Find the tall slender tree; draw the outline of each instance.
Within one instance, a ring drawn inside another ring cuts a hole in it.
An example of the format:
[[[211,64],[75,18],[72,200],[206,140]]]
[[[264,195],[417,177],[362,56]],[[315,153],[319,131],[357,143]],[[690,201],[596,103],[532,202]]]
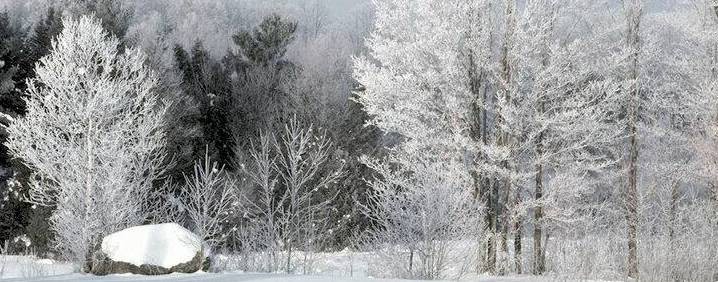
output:
[[[637,186],[638,172],[639,144],[638,121],[640,105],[639,62],[639,56],[641,52],[641,41],[640,36],[643,13],[643,0],[623,0],[623,6],[625,15],[626,27],[626,47],[629,53],[629,60],[627,64],[626,75],[626,90],[629,94],[626,98],[628,140],[629,146],[626,160],[627,172],[627,181],[625,195],[625,202],[627,226],[628,246],[628,259],[627,264],[628,276],[637,279],[639,278],[638,245],[638,190]]]

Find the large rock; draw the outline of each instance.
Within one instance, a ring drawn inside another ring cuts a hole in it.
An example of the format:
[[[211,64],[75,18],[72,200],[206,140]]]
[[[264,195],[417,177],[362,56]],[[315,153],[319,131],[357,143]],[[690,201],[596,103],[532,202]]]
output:
[[[201,238],[177,224],[170,223],[168,224],[148,225],[133,227],[108,235],[103,239],[100,249],[95,253],[90,272],[99,275],[126,273],[149,275],[169,274],[173,272],[192,273],[201,270],[207,270],[209,264]]]

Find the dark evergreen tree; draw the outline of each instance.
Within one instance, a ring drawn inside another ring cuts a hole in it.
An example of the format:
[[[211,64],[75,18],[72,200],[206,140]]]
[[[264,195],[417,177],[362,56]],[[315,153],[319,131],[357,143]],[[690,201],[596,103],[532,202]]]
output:
[[[0,149],[0,179],[3,183],[0,187],[0,243],[17,235],[28,222],[30,206],[21,200],[23,191],[16,185],[8,185],[7,180],[13,176],[12,165],[5,142],[8,137],[4,127],[10,123],[12,118],[22,114],[26,108],[22,98],[25,77],[23,72],[22,63],[25,49],[24,44],[26,32],[11,20],[7,12],[2,12],[0,16],[0,110],[1,114],[0,119],[2,131],[0,137],[1,144]]]
[[[233,42],[240,48],[242,59],[238,62],[246,67],[253,65],[269,66],[273,64],[280,65],[287,62],[284,57],[287,51],[288,46],[294,39],[298,23],[282,19],[279,15],[274,14],[265,18],[259,26],[252,31],[241,31],[233,36]]]
[[[374,172],[359,160],[359,156],[365,155],[375,157],[381,157],[383,153],[382,146],[382,132],[374,126],[364,126],[369,118],[361,105],[350,100],[345,118],[341,123],[341,132],[335,132],[337,145],[341,148],[338,153],[346,164],[345,166],[346,172],[345,176],[337,186],[338,192],[334,202],[332,217],[330,221],[334,224],[331,245],[340,249],[352,245],[352,240],[370,226],[370,221],[360,210],[357,203],[368,204],[366,196],[370,194],[371,188],[367,181],[374,177]]]
[[[22,61],[24,54],[24,42],[26,34],[18,25],[13,23],[6,11],[0,14],[0,109],[2,116],[0,120],[3,124],[0,139],[3,144],[0,148],[0,179],[3,183],[0,187],[0,243],[17,235],[28,222],[29,205],[21,201],[22,190],[15,185],[8,185],[7,180],[13,176],[13,171],[8,150],[5,144],[7,137],[4,125],[10,124],[12,118],[24,112],[25,105],[22,99],[24,80],[22,69]]]
[[[10,123],[12,119],[25,114],[25,104],[22,98],[27,87],[26,80],[35,76],[34,67],[39,60],[50,52],[52,39],[62,31],[61,14],[57,13],[53,9],[49,9],[44,19],[37,23],[32,33],[28,36],[27,32],[21,28],[19,24],[14,24],[7,13],[0,14],[0,66],[0,76],[2,80],[0,84],[0,110],[3,114],[0,118],[1,128]],[[24,181],[30,174],[28,169],[20,162],[9,155],[5,142],[7,137],[4,130],[0,130],[0,139],[1,143],[0,152],[0,242],[7,240],[24,232],[33,238],[48,237],[46,230],[40,230],[41,224],[35,224],[35,229],[25,230],[29,223],[45,220],[48,212],[40,212],[29,204],[23,201],[26,191]],[[45,248],[46,239],[32,243],[38,248]]]
[[[114,0],[65,0],[64,4],[64,8],[77,15],[93,15],[101,20],[103,28],[111,34],[118,38],[123,39],[127,33],[129,27],[133,16],[133,8],[128,3],[128,1]]]
[[[49,8],[44,18],[35,25],[33,34],[29,37],[26,43],[27,49],[27,55],[24,64],[27,69],[28,77],[34,77],[35,67],[35,63],[37,62],[51,51],[51,42],[62,30],[62,13],[53,8]]]
[[[233,71],[232,81],[231,110],[232,131],[234,139],[241,144],[246,145],[262,130],[274,130],[292,114],[292,88],[299,68],[293,63],[285,58],[288,46],[293,40],[298,25],[294,22],[285,20],[277,15],[271,15],[263,20],[261,24],[252,31],[241,31],[233,36],[233,40],[238,49],[237,53],[230,52],[224,59],[225,65]]]
[[[7,12],[0,13],[0,111],[12,116],[23,113],[25,107],[22,99],[22,92],[24,89],[25,78],[23,70],[23,59],[26,55],[24,45],[26,33],[19,25],[12,22]]]
[[[233,142],[229,128],[229,120],[228,116],[229,108],[229,77],[226,71],[218,61],[214,60],[200,42],[197,42],[189,53],[180,46],[175,46],[175,59],[182,76],[181,88],[196,104],[196,113],[189,115],[181,122],[186,125],[174,130],[184,130],[196,128],[202,133],[192,140],[185,140],[192,143],[192,154],[183,154],[192,158],[188,160],[182,159],[177,160],[176,173],[188,172],[194,160],[203,158],[206,146],[209,151],[211,159],[217,161],[221,165],[231,167],[233,155]]]

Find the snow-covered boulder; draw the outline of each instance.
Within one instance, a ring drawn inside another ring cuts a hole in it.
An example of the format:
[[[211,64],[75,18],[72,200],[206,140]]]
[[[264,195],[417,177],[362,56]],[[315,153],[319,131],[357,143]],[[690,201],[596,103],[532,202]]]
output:
[[[208,267],[208,262],[202,240],[195,234],[175,223],[147,225],[132,227],[109,235],[103,238],[101,247],[94,256],[90,272],[95,274],[102,275],[120,273],[129,273],[151,275],[165,274],[176,272],[193,273]]]

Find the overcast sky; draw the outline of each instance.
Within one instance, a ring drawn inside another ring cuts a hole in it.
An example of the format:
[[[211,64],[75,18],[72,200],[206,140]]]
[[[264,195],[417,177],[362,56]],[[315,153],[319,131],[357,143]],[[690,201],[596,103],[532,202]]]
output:
[[[353,8],[359,5],[365,4],[370,2],[372,0],[324,0],[327,6],[330,13],[335,16],[341,16],[351,12]],[[298,0],[301,1],[303,0]]]

